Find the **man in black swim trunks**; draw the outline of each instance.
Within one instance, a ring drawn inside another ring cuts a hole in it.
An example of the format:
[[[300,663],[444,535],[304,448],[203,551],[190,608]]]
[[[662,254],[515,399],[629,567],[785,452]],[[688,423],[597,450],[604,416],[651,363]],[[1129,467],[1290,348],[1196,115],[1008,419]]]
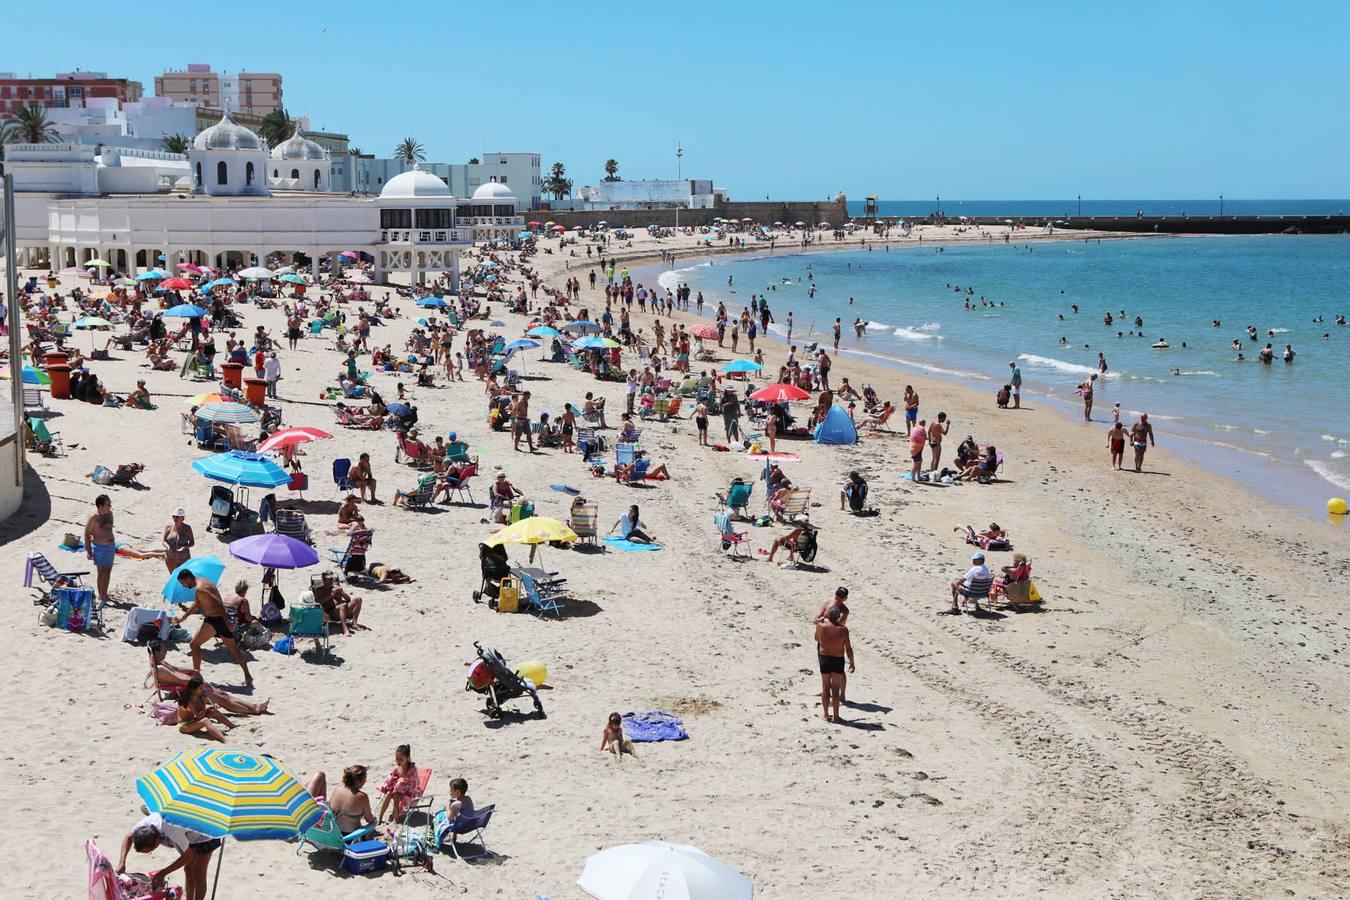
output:
[[[816,624],[816,638],[818,646],[818,658],[822,681],[821,701],[826,721],[840,723],[839,710],[846,682],[845,661],[847,656],[848,672],[855,672],[854,656],[847,627],[841,624],[843,620],[843,610],[834,605],[828,611],[825,621]]]
[[[184,570],[179,572],[177,579],[184,587],[194,590],[194,601],[173,623],[179,625],[194,613],[200,612],[205,620],[190,643],[194,669],[200,672],[202,668],[202,647],[214,637],[219,637],[228,651],[243,670],[246,686],[252,686],[253,681],[246,662],[235,641],[235,635],[227,617],[225,605],[216,585],[204,579],[199,579],[190,571]]]

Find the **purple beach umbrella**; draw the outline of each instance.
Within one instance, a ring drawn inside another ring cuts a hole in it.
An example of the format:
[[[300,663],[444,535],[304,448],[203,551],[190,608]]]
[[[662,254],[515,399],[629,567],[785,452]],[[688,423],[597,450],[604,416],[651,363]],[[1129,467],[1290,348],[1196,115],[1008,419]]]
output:
[[[274,569],[297,569],[319,564],[319,556],[316,550],[303,542],[285,535],[271,533],[246,537],[233,542],[228,546],[231,556],[246,562]]]

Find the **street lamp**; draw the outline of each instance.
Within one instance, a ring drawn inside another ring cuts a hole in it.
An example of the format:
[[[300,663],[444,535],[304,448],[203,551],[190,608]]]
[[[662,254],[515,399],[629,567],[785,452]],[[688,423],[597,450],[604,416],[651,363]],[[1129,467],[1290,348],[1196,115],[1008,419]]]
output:
[[[1222,218],[1223,214],[1223,203],[1224,199],[1222,193],[1219,196],[1219,214]]]
[[[683,152],[682,147],[677,141],[677,181],[682,182],[682,160]],[[679,225],[679,213],[680,203],[677,196],[675,214],[675,226],[678,231]]]
[[[1077,195],[1077,215],[1080,219],[1082,216],[1082,200],[1081,193]]]

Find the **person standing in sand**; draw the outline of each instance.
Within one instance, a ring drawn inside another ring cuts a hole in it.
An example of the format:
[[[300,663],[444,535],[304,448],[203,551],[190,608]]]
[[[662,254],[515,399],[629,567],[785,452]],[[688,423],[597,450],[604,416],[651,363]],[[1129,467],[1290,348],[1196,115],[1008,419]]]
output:
[[[930,471],[937,471],[941,455],[942,438],[949,433],[950,423],[945,412],[939,412],[936,421],[928,426],[927,434],[928,444],[931,449],[931,460]]]
[[[1012,391],[1013,409],[1020,409],[1020,396],[1022,384],[1022,376],[1020,370],[1015,361],[1009,361],[1011,372],[1010,382]]]
[[[928,436],[927,421],[921,421],[912,425],[909,434],[911,461],[912,459],[911,482],[918,483],[922,467],[923,451]]]
[[[906,385],[904,393],[904,405],[906,426],[912,428],[917,421],[919,405],[919,396],[911,385]]]
[[[96,567],[97,600],[100,607],[109,602],[108,594],[111,572],[116,556],[116,546],[114,528],[114,520],[110,496],[101,493],[95,500],[95,512],[87,521],[84,533],[84,541],[87,558],[93,561]]]
[[[1149,422],[1147,413],[1143,413],[1131,429],[1130,435],[1134,450],[1135,472],[1142,472],[1142,465],[1145,453],[1150,444],[1156,446],[1153,430]]]
[[[530,391],[524,391],[516,399],[512,405],[513,427],[513,450],[519,451],[519,442],[522,436],[526,439],[528,451],[534,454],[535,450],[530,429],[529,412],[529,403],[531,395]]]
[[[180,506],[173,511],[171,523],[165,527],[162,537],[166,567],[170,573],[191,558],[191,549],[196,542],[192,529],[185,521],[186,510]]]
[[[1093,403],[1093,396],[1095,385],[1098,375],[1094,372],[1090,377],[1081,384],[1079,389],[1081,394],[1084,406],[1084,421],[1091,421],[1091,415]]]
[[[235,634],[229,622],[224,602],[216,585],[205,579],[199,579],[193,572],[185,570],[178,573],[177,580],[183,586],[194,591],[194,600],[188,608],[173,621],[177,626],[194,614],[200,612],[204,620],[190,644],[194,670],[200,672],[202,667],[202,647],[213,637],[219,637],[227,650],[240,666],[244,674],[246,686],[252,686],[253,681],[246,662],[235,641]]]
[[[1126,442],[1130,436],[1125,430],[1123,425],[1117,420],[1108,432],[1108,446],[1111,456],[1112,467],[1116,470],[1121,470],[1123,466],[1123,459]]]
[[[857,671],[848,628],[842,624],[844,613],[837,605],[827,611],[825,621],[816,623],[815,633],[818,649],[818,659],[822,682],[821,699],[824,717],[827,722],[840,723],[839,707],[842,702],[846,685],[845,658],[847,658],[848,672]]]

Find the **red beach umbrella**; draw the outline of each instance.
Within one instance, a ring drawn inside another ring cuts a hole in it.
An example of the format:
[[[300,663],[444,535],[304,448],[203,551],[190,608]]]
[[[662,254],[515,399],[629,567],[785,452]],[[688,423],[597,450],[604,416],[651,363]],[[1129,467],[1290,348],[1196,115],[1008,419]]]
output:
[[[705,339],[716,339],[718,334],[715,326],[706,325],[696,325],[690,329],[690,333],[697,337]]]
[[[193,285],[185,278],[176,276],[162,281],[160,287],[164,289],[175,290],[190,289]]]
[[[806,391],[792,384],[776,383],[764,387],[750,394],[751,399],[773,403],[806,399],[810,396]]]

